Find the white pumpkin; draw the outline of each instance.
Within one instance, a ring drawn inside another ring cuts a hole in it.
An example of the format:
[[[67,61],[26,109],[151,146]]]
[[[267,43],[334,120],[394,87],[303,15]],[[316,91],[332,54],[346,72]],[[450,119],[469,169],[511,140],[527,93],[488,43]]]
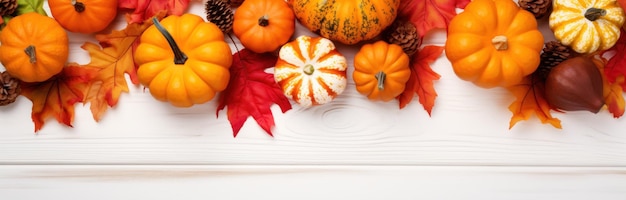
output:
[[[341,53],[337,51],[333,42],[325,38],[319,37],[299,36],[298,38],[282,46],[279,52],[279,57],[274,70],[274,77],[286,96],[304,107],[308,107],[327,103],[331,101],[345,90],[347,83],[346,73],[347,65],[346,59]]]

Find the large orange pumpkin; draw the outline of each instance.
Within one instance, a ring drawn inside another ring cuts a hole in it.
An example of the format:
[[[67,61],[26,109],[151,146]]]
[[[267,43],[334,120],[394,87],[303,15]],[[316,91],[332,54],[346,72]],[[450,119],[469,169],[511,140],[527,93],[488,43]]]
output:
[[[300,23],[310,30],[318,33],[323,37],[346,44],[353,44],[374,38],[393,22],[396,17],[400,0],[335,0],[331,1],[327,0],[287,0],[291,4],[296,17]]]
[[[288,42],[295,30],[295,18],[291,9],[285,1],[281,0],[246,0],[237,9],[234,15],[233,32],[241,42],[243,46],[255,52],[260,53],[275,51],[282,45]]]
[[[345,90],[347,84],[346,73],[347,63],[345,57],[336,49],[334,44],[329,39],[318,37],[300,36],[295,40],[288,43],[281,47],[279,54],[279,58],[275,66],[274,73],[275,79],[283,90],[286,96],[304,107],[323,104],[330,102]]]
[[[409,67],[409,57],[398,44],[389,44],[383,41],[374,42],[376,43],[363,45],[354,57],[354,68],[353,79],[355,83],[357,91],[372,100],[390,101],[399,95],[404,91],[406,83],[411,75],[411,71]]]
[[[117,0],[48,0],[48,2],[52,16],[66,29],[72,32],[87,33],[92,33],[100,31],[106,28],[116,17],[118,8]]]
[[[219,92],[224,90],[228,84],[230,76],[229,69],[232,63],[232,56],[230,47],[224,40],[224,35],[214,23],[206,22],[199,16],[192,14],[184,14],[180,16],[170,15],[160,22],[153,18],[154,25],[150,27],[141,35],[140,42],[134,54],[134,59],[139,68],[137,73],[140,82],[147,87],[154,98],[161,101],[166,101],[177,107],[187,107],[209,101]]]
[[[445,47],[445,54],[450,61],[457,76],[464,80],[470,81],[481,87],[488,88],[499,86],[507,87],[517,84],[526,76],[534,72],[538,67],[544,42],[543,34],[538,30],[536,19],[533,14],[521,8],[511,0],[474,0],[465,7],[464,11],[455,16],[450,22]]]
[[[13,17],[4,29],[0,33],[0,60],[9,74],[16,78],[26,82],[39,82],[44,81],[61,72],[67,61],[69,54],[68,37],[66,31],[52,18],[33,12]]]

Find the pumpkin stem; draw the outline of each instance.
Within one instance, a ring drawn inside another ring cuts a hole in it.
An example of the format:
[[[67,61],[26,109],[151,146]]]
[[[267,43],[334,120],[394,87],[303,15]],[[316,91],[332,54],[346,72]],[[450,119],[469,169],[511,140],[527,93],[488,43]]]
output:
[[[29,61],[31,64],[36,62],[37,61],[35,47],[36,46],[30,45],[24,49],[24,51],[29,57]]]
[[[315,70],[314,66],[310,64],[306,64],[303,69],[303,72],[307,75],[311,75],[313,74]]]
[[[269,16],[266,14],[264,15],[258,19],[258,24],[263,27],[268,26],[269,24]]]
[[[384,90],[384,85],[386,78],[386,73],[382,72],[384,71],[379,71],[376,75],[375,73],[375,77],[377,80],[377,86],[379,90]]]
[[[171,34],[163,27],[157,19],[155,16],[152,20],[155,26],[163,36],[164,36],[172,50],[175,56],[174,63],[177,64],[184,64],[187,60],[188,58],[185,53],[181,51]]]
[[[80,2],[79,2],[76,0],[71,0],[71,3],[74,7],[75,11],[79,12],[79,13],[84,11],[85,10],[85,6],[84,3]]]
[[[584,14],[584,17],[589,20],[592,21],[594,21],[603,16],[606,15],[606,10],[597,8],[588,8]]]
[[[507,50],[508,48],[508,40],[506,36],[502,35],[499,35],[492,38],[492,43],[496,49],[497,50]]]

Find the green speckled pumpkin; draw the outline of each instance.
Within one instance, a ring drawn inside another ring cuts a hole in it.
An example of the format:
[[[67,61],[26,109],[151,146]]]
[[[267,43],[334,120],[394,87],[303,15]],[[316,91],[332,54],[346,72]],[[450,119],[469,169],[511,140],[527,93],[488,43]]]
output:
[[[391,24],[397,16],[397,12],[400,0],[287,0],[292,6],[295,15],[301,24],[310,30],[317,33],[326,38],[346,44],[355,44],[361,41],[372,39],[381,33],[381,31]]]

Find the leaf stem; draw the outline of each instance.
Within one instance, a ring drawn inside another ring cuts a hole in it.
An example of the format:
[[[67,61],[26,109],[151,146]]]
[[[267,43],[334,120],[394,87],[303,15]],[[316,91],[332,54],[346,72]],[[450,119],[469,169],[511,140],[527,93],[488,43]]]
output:
[[[152,20],[155,26],[163,36],[164,36],[172,50],[175,56],[174,61],[175,64],[184,64],[187,60],[188,58],[185,53],[181,51],[171,34],[160,24],[159,20],[156,17],[152,19]]]

